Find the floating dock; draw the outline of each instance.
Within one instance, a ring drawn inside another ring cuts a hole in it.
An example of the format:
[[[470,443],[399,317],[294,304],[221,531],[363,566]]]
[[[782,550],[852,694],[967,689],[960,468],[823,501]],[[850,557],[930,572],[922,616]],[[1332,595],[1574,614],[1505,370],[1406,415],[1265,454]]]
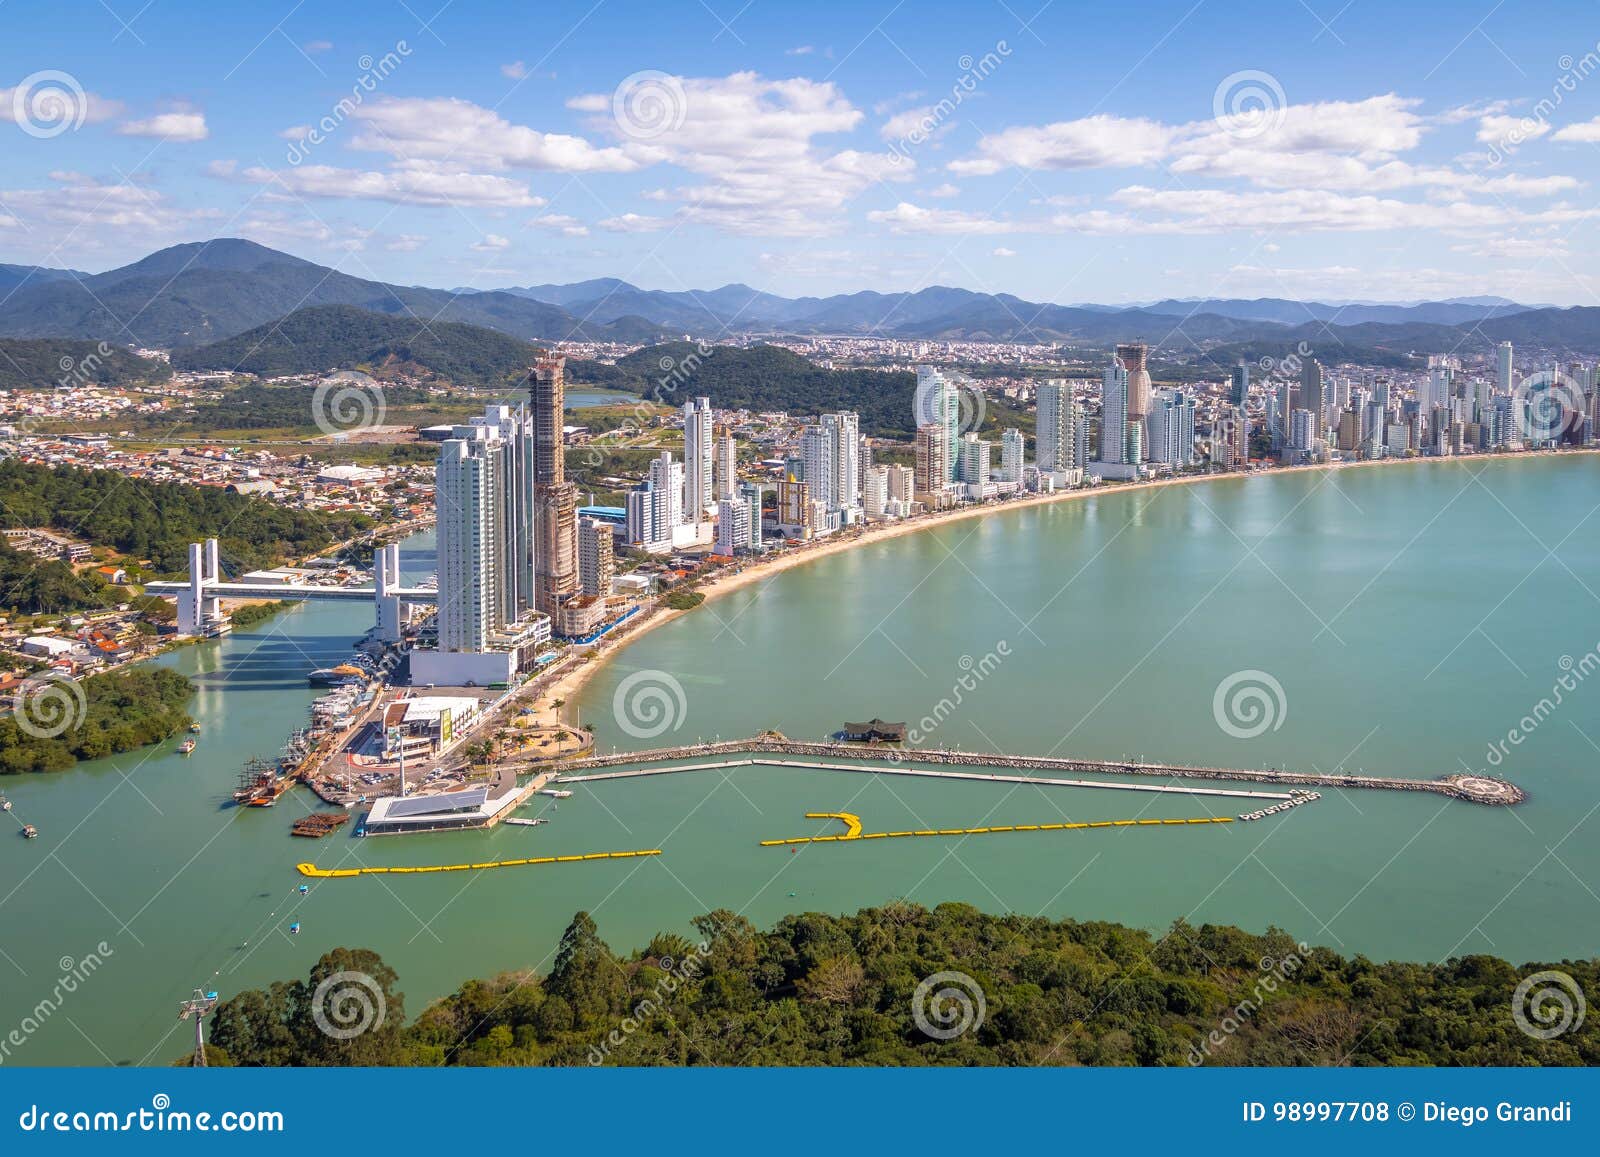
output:
[[[905,831],[862,833],[860,818],[852,813],[806,813],[806,819],[835,818],[847,824],[847,833],[759,841],[762,847],[845,842],[890,838],[951,837],[994,834],[1133,827],[1163,827],[1231,823],[1233,816],[1170,819],[1133,819],[1052,823],[1029,825],[1001,825],[965,828],[929,829]]]
[[[510,867],[650,857],[661,855],[661,849],[648,849],[514,859],[466,864],[423,866],[367,867],[340,869],[321,869],[310,863],[298,863],[295,868],[303,876],[320,879],[347,878],[369,875],[420,874],[444,872],[471,871]]]

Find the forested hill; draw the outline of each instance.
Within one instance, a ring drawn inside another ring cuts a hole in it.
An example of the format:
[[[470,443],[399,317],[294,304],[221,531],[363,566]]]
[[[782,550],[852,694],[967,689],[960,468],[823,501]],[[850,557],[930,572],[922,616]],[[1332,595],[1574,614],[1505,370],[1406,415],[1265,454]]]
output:
[[[209,345],[173,352],[173,366],[186,370],[234,370],[266,377],[324,373],[336,370],[361,370],[384,380],[403,374],[471,386],[508,385],[524,376],[539,352],[536,346],[494,330],[460,323],[419,321],[415,318],[376,313],[351,306],[337,305],[302,308],[279,320]]]
[[[0,339],[0,389],[49,389],[64,384],[70,387],[82,385],[124,386],[149,382],[163,382],[171,377],[171,367],[159,360],[142,358],[124,347],[81,340],[55,339]]]
[[[694,343],[680,342],[645,347],[619,360],[614,367],[593,367],[592,363],[569,364],[570,381],[627,390],[669,405],[680,405],[696,396],[709,396],[714,407],[813,414],[837,410],[858,411],[863,433],[908,438],[915,433],[915,375],[909,372],[891,372],[863,369],[827,370],[782,347],[760,345],[748,348],[715,346],[702,356]]]
[[[1281,930],[1255,936],[1230,926],[1175,924],[1164,937],[1112,923],[991,915],[954,902],[931,910],[899,901],[850,916],[797,913],[764,932],[733,912],[717,911],[695,920],[696,942],[668,932],[628,955],[613,953],[586,912],[574,917],[545,976],[526,971],[468,983],[405,1026],[397,975],[369,950],[336,949],[319,960],[306,979],[240,993],[218,1006],[212,1024],[213,1064],[268,1065],[1149,1065],[1591,1065],[1600,1063],[1600,1028],[1593,1019],[1547,1040],[1518,1029],[1511,1006],[1520,978],[1550,965],[1514,966],[1490,956],[1467,956],[1435,964],[1377,963],[1298,943]],[[386,1016],[361,1034],[339,1041],[316,1031],[312,996],[327,976],[360,971],[383,991]],[[1600,974],[1593,960],[1562,962],[1558,967],[1591,993]]]
[[[363,530],[368,520],[362,515],[306,512],[218,488],[154,482],[125,476],[115,471],[51,467],[0,459],[0,528],[49,528],[96,545],[107,545],[135,559],[150,559],[156,571],[175,574],[186,565],[187,544],[209,536],[218,536],[221,557],[229,571],[249,570],[309,554]]]

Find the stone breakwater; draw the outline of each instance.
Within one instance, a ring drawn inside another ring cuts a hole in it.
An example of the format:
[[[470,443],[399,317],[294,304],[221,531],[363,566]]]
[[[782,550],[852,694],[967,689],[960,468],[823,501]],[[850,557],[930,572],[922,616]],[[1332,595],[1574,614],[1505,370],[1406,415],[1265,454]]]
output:
[[[1168,777],[1298,785],[1320,788],[1341,788],[1430,792],[1469,802],[1501,806],[1520,804],[1528,797],[1522,789],[1506,780],[1481,775],[1455,774],[1434,779],[1418,779],[1342,773],[1327,774],[1120,761],[1112,761],[802,741],[760,736],[752,738],[592,756],[559,764],[561,776],[616,766],[748,754],[786,755],[804,758],[829,758],[890,763],[1035,770],[1091,774]]]

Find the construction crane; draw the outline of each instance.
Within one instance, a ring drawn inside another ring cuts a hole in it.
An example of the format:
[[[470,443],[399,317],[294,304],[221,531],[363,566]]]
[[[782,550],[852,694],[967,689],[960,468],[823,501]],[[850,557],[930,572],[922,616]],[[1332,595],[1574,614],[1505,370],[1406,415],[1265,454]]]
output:
[[[192,997],[180,1002],[179,1020],[187,1020],[193,1017],[195,1029],[195,1051],[192,1063],[194,1067],[207,1067],[203,1028],[204,1016],[213,1011],[218,1001],[218,993],[214,991],[206,992],[196,988]]]

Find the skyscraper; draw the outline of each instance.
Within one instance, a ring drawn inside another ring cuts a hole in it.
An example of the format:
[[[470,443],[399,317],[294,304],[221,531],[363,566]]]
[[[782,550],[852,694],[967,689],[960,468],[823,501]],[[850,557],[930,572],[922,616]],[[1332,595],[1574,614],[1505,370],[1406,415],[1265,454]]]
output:
[[[942,458],[945,468],[944,483],[954,482],[958,456],[957,442],[960,428],[960,392],[957,380],[932,366],[920,365],[916,367],[918,379],[916,394],[916,420],[918,425],[935,424],[941,428],[944,445]]]
[[[1012,428],[1002,431],[1000,468],[997,477],[999,481],[1010,483],[1018,483],[1022,482],[1025,441],[1022,431]]]
[[[1137,460],[1130,458],[1129,431],[1131,426],[1130,403],[1130,374],[1123,363],[1114,362],[1106,369],[1103,380],[1099,462],[1120,465]]]
[[[685,522],[696,523],[706,519],[706,509],[714,503],[713,450],[714,431],[712,411],[708,397],[700,397],[686,403],[683,408],[684,458],[684,490],[683,509]]]
[[[1302,365],[1298,390],[1291,402],[1291,412],[1298,410],[1310,411],[1315,428],[1314,437],[1320,438],[1324,411],[1324,372],[1320,361],[1314,358],[1307,358]]]
[[[1174,468],[1188,467],[1194,464],[1194,398],[1177,390],[1160,390],[1154,396],[1153,407],[1147,424],[1150,434],[1148,453],[1150,461],[1165,464]],[[1228,413],[1237,414],[1236,408],[1229,406]]]
[[[714,438],[713,465],[713,484],[714,496],[719,502],[734,496],[737,481],[736,448],[734,439],[726,429],[717,429]]]
[[[509,680],[529,659],[539,643],[549,639],[549,619],[534,613],[537,574],[532,483],[534,428],[525,406],[492,405],[468,424],[455,427],[452,438],[442,444],[435,469],[438,593],[436,650],[413,649],[411,660],[412,682],[485,685]]]
[[[578,590],[576,518],[577,495],[575,486],[565,480],[564,457],[564,356],[541,357],[528,377],[533,431],[532,465],[535,538],[535,600],[538,610],[554,618],[562,600]]]
[[[1036,460],[1039,470],[1054,473],[1079,469],[1084,465],[1078,456],[1078,429],[1081,419],[1070,382],[1063,379],[1052,379],[1039,384],[1036,401]]]
[[[578,522],[579,562],[579,576],[582,593],[587,596],[607,597],[610,593],[614,571],[613,534],[609,524],[593,518],[584,518]]]
[[[916,433],[915,452],[915,491],[918,496],[937,496],[944,490],[949,474],[945,429],[941,424],[929,422],[919,426]]]
[[[810,499],[821,503],[830,511],[844,512],[847,523],[861,506],[861,444],[858,415],[853,411],[821,414],[818,425],[806,427],[801,436],[801,454],[804,464],[804,480],[810,484]]]
[[[1240,361],[1231,371],[1229,399],[1230,403],[1242,411],[1247,408],[1249,393],[1249,369],[1247,363]]]
[[[1148,347],[1145,343],[1137,342],[1116,345],[1116,357],[1127,376],[1127,399],[1126,414],[1127,420],[1141,422],[1149,415],[1152,404],[1152,383],[1147,367]]]
[[[1497,348],[1497,380],[1498,392],[1503,395],[1509,395],[1514,391],[1513,344],[1509,341],[1501,341]]]

